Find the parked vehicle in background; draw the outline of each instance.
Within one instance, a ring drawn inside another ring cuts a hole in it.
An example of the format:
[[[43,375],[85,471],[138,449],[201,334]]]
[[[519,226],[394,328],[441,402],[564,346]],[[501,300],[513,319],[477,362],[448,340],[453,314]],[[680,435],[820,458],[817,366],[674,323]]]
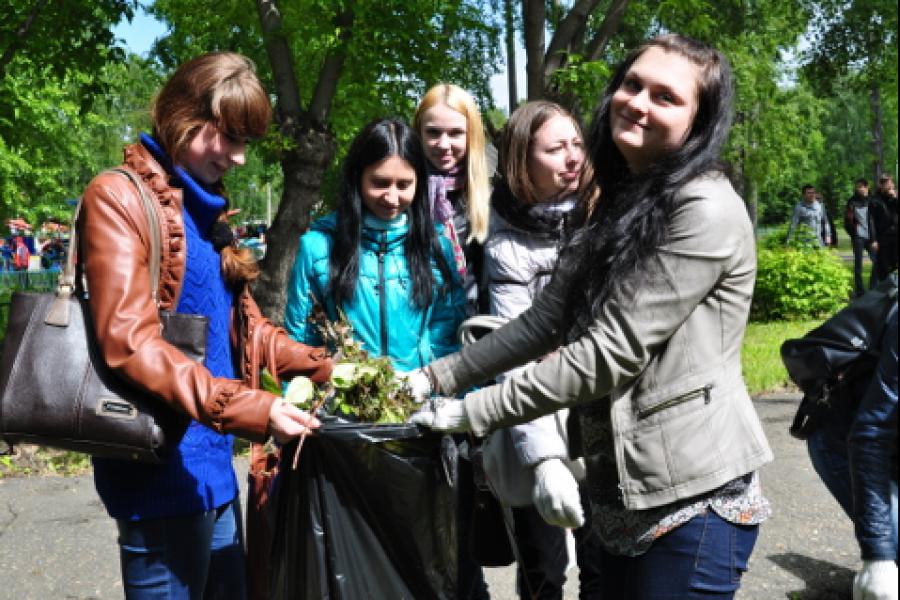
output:
[[[235,229],[239,246],[250,248],[253,252],[257,260],[261,260],[265,256],[266,246],[266,233],[268,227],[264,220],[246,221]]]

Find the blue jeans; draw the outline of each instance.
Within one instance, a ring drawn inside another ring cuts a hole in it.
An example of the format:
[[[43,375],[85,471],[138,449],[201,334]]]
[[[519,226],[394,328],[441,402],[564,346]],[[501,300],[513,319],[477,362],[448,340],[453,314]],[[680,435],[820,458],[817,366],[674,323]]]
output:
[[[724,520],[710,509],[657,539],[646,553],[633,557],[614,555],[601,549],[602,598],[610,600],[723,600],[733,598],[740,585],[742,575],[747,569],[748,561],[758,536],[758,526],[737,525]]]
[[[849,423],[835,425],[827,424],[811,433],[807,440],[807,447],[813,467],[828,490],[851,520],[853,520],[853,498],[846,437],[849,431]],[[897,548],[898,540],[898,487],[896,481],[891,481],[891,515],[894,547]]]
[[[121,568],[125,597],[130,600],[244,600],[246,596],[246,570],[239,498],[219,508],[195,515],[137,521],[117,520],[119,539]]]

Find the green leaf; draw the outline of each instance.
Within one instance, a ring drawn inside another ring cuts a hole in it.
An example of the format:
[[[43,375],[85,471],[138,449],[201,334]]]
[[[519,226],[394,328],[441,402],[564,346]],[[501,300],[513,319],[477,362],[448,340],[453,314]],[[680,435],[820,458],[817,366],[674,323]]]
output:
[[[261,389],[280,396],[282,395],[282,390],[275,379],[267,369],[263,368],[260,375],[260,385]]]

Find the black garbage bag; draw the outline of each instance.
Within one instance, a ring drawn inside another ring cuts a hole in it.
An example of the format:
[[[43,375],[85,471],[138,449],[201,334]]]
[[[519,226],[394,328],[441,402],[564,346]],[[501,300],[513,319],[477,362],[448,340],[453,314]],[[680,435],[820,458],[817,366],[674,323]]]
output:
[[[449,599],[456,598],[457,550],[455,477],[456,449],[449,437],[423,432],[411,424],[387,425],[325,423],[314,436],[305,439],[297,471],[290,468],[296,445],[284,447],[275,494],[275,531],[268,589],[272,598],[286,600]]]

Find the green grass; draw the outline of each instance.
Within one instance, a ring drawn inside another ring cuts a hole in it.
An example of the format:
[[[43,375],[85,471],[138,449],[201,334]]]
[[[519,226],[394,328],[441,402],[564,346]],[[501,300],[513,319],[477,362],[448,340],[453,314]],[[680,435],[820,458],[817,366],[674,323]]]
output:
[[[755,395],[796,389],[790,380],[780,357],[780,346],[786,339],[801,337],[810,330],[822,323],[820,319],[812,321],[782,321],[763,323],[752,322],[748,324],[742,348],[742,370],[750,394]]]
[[[7,445],[0,440],[0,479],[33,475],[82,475],[90,472],[91,466],[90,457],[82,453],[30,445],[17,446],[13,454],[8,454]],[[240,438],[234,438],[234,445],[233,452],[234,456],[249,456],[249,442]]]
[[[11,477],[34,475],[79,475],[89,472],[91,464],[89,455],[81,453],[34,446],[26,445],[16,447],[14,454],[0,454],[0,479]],[[6,445],[0,442],[0,451],[7,452]]]

